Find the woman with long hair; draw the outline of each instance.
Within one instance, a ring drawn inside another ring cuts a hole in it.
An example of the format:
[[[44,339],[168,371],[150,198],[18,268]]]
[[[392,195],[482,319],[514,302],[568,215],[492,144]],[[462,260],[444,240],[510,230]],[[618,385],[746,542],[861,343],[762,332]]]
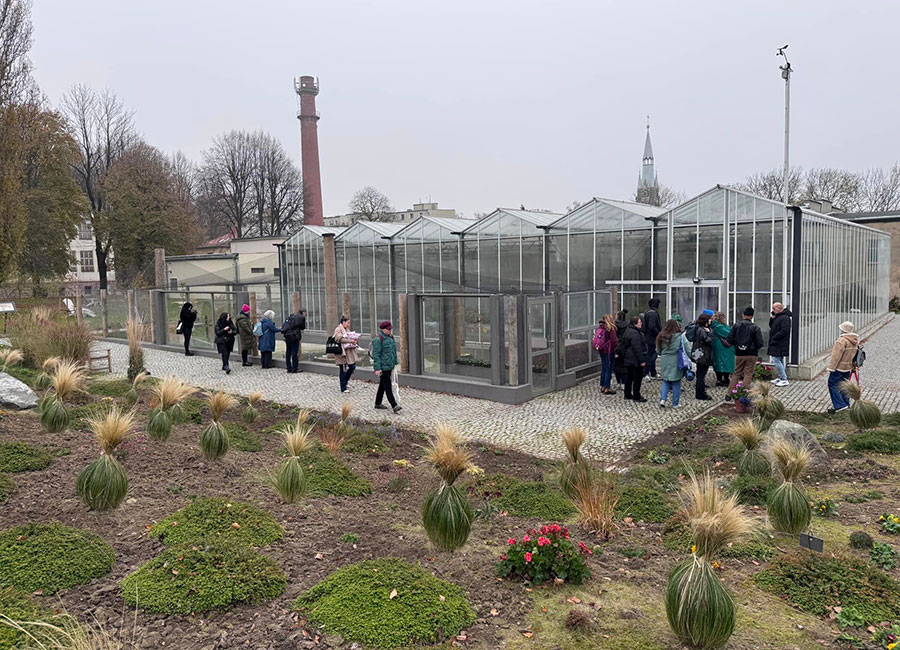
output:
[[[643,375],[643,370],[646,364],[645,343],[641,330],[642,326],[642,320],[640,316],[634,316],[631,320],[619,342],[616,352],[617,356],[623,359],[626,370],[626,380],[624,388],[624,396],[626,400],[631,400],[642,403],[648,400],[641,395],[641,382]]]
[[[682,328],[676,320],[669,319],[656,339],[656,348],[659,355],[662,381],[659,404],[661,408],[665,408],[670,391],[672,393],[672,408],[681,408],[680,402],[681,390],[681,381],[684,372],[679,363],[679,354],[682,343],[681,336]]]
[[[189,349],[192,332],[193,327],[197,317],[197,312],[193,307],[192,303],[186,301],[182,307],[179,317],[180,331],[184,338],[184,348],[186,357],[195,355]]]
[[[593,345],[601,360],[601,394],[613,395],[617,392],[611,388],[611,382],[615,355],[615,351],[618,345],[618,337],[616,324],[611,314],[605,314],[599,324],[593,338]]]
[[[735,368],[735,349],[727,340],[731,330],[724,312],[717,312],[711,325],[713,357],[713,366],[716,376],[716,386],[729,386],[730,378]]]
[[[617,384],[624,387],[627,375],[624,360],[621,356],[615,355],[613,369]],[[617,313],[614,323],[616,328],[617,338],[620,342],[622,338],[629,323],[628,318],[628,309],[623,309]]]
[[[709,400],[713,399],[707,394],[705,379],[707,373],[713,362],[712,351],[712,337],[710,328],[711,322],[710,317],[706,312],[697,317],[691,356],[697,367],[696,373],[695,396],[696,400]]]
[[[227,312],[222,312],[219,317],[214,328],[216,346],[222,358],[223,370],[229,375],[231,371],[229,361],[234,345],[236,332],[236,328],[230,316]]]

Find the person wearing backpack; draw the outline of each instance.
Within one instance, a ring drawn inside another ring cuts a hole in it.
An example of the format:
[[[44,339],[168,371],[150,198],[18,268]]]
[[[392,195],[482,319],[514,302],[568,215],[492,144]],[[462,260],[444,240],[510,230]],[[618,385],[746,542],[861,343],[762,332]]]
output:
[[[626,379],[624,389],[624,399],[642,403],[648,401],[640,395],[641,383],[643,376],[643,370],[646,364],[645,347],[645,340],[641,330],[642,322],[640,316],[635,316],[631,320],[617,346],[616,355],[622,358],[626,369]]]
[[[617,328],[611,314],[605,314],[593,336],[593,347],[598,352],[601,362],[600,393],[607,395],[613,395],[617,392],[611,388],[611,381],[614,363],[614,357],[618,342]]]
[[[644,314],[642,321],[643,331],[647,353],[646,365],[644,368],[644,376],[656,379],[657,375],[656,365],[657,353],[656,338],[663,328],[658,310],[661,301],[657,298],[651,298],[648,303],[649,308]]]
[[[711,322],[709,314],[703,313],[697,318],[691,353],[691,360],[696,366],[695,399],[705,401],[711,399],[706,390],[705,377],[713,363],[712,336],[710,326]]]
[[[760,328],[753,322],[754,310],[750,305],[743,310],[742,319],[733,325],[730,333],[727,338],[727,342],[731,344],[735,351],[735,371],[731,378],[726,396],[726,401],[730,400],[733,395],[732,391],[740,380],[744,389],[749,389],[754,379],[754,373],[759,351],[764,345],[763,336]]]
[[[380,332],[373,339],[371,349],[374,370],[379,379],[379,384],[376,395],[375,404],[375,409],[388,409],[382,403],[385,394],[395,414],[403,409],[395,400],[392,387],[391,375],[397,364],[396,344],[392,334],[392,323],[388,321],[382,321],[379,326]]]
[[[839,325],[840,333],[832,348],[832,353],[826,368],[829,372],[828,381],[828,387],[833,407],[827,411],[832,414],[846,410],[850,405],[848,398],[840,389],[841,382],[848,380],[855,364],[858,363],[857,354],[860,346],[858,334],[854,332],[854,326],[852,322],[846,321]]]
[[[286,361],[287,373],[292,374],[300,372],[299,367],[299,357],[302,333],[306,326],[306,311],[302,309],[296,313],[289,316],[282,326],[281,331],[286,344],[285,361]]]
[[[235,322],[239,336],[241,350],[242,366],[252,366],[248,359],[249,354],[252,350],[256,340],[253,333],[253,327],[249,319],[250,308],[248,304],[243,304],[240,315],[236,317]]]
[[[261,332],[258,344],[262,359],[262,368],[267,369],[272,367],[272,356],[275,346],[276,334],[279,330],[272,320],[275,315],[273,310],[267,310],[259,324]]]
[[[735,350],[727,340],[732,328],[727,324],[727,316],[722,312],[716,312],[711,325],[711,331],[713,338],[713,365],[716,376],[716,386],[729,386],[730,378],[735,369]]]
[[[789,309],[785,309],[782,303],[776,301],[773,305],[769,325],[769,337],[768,354],[778,373],[778,377],[772,381],[774,386],[780,387],[789,386],[786,373],[785,362],[789,352],[792,324],[791,320],[792,314]]]

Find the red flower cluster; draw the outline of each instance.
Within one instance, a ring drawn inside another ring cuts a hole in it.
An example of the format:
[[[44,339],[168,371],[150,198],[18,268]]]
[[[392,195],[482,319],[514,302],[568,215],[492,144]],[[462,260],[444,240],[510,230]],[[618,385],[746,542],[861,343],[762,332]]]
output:
[[[516,538],[508,538],[506,552],[501,556],[497,568],[498,575],[507,578],[516,578],[537,584],[541,584],[558,579],[577,584],[590,577],[590,570],[585,560],[593,552],[583,543],[575,544],[570,538],[569,531],[558,524],[544,525],[538,530],[529,530],[518,542]]]
[[[545,546],[551,544],[551,541],[547,538],[542,536],[538,538],[537,543],[539,547]]]
[[[570,537],[568,529],[564,528],[557,524],[551,525],[545,525],[540,529],[540,533],[545,534],[543,535],[555,534],[567,539]]]
[[[587,547],[583,542],[579,542],[578,547],[581,553],[586,556],[588,555],[592,555],[593,554],[592,550]]]

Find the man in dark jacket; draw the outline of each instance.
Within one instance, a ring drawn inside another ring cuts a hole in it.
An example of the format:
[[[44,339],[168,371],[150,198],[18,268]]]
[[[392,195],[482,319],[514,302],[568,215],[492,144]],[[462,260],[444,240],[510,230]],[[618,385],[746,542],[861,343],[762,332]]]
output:
[[[617,341],[621,341],[628,326],[629,322],[627,315],[628,310],[626,309],[619,311],[614,322],[616,327],[617,337]],[[624,386],[626,379],[626,371],[624,363],[624,359],[614,354],[614,373],[618,386]]]
[[[301,346],[302,333],[306,326],[306,310],[300,309],[298,312],[289,316],[282,326],[281,331],[286,344],[286,362],[287,372],[292,374],[300,372],[299,367],[299,358]]]
[[[644,376],[657,378],[656,363],[657,356],[656,341],[657,337],[662,329],[661,319],[658,310],[660,303],[659,298],[651,298],[648,303],[649,308],[645,313],[643,319],[643,332],[647,351],[646,362],[644,369]]]
[[[372,339],[372,350],[373,368],[379,379],[379,384],[376,395],[375,404],[375,409],[388,409],[382,403],[385,394],[394,412],[399,413],[403,408],[396,402],[392,387],[392,373],[398,362],[396,346],[392,333],[392,323],[388,321],[382,321],[379,326],[380,332]]]
[[[758,358],[759,350],[763,347],[764,342],[761,330],[753,321],[754,309],[748,306],[743,312],[742,320],[734,324],[726,340],[735,348],[735,371],[732,375],[726,395],[726,400],[731,399],[733,389],[740,380],[744,389],[749,389],[753,381],[755,368]]]
[[[789,309],[785,309],[782,303],[777,302],[773,304],[769,325],[769,338],[768,353],[778,373],[778,377],[771,382],[776,386],[781,387],[789,385],[786,373],[785,362],[789,352],[792,323],[792,314]]]
[[[620,337],[616,355],[622,358],[626,369],[626,379],[624,387],[624,395],[626,400],[632,400],[636,402],[647,402],[641,395],[640,391],[644,368],[646,364],[645,347],[645,340],[641,330],[642,324],[640,316],[634,316],[626,328],[622,337]]]

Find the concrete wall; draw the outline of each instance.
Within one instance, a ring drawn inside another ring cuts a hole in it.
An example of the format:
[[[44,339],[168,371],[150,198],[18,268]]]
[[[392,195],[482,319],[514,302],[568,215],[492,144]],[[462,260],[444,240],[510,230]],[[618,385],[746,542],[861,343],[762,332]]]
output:
[[[879,223],[871,221],[865,221],[864,225],[889,233],[892,237],[891,244],[891,259],[890,282],[890,297],[900,296],[900,221]]]

